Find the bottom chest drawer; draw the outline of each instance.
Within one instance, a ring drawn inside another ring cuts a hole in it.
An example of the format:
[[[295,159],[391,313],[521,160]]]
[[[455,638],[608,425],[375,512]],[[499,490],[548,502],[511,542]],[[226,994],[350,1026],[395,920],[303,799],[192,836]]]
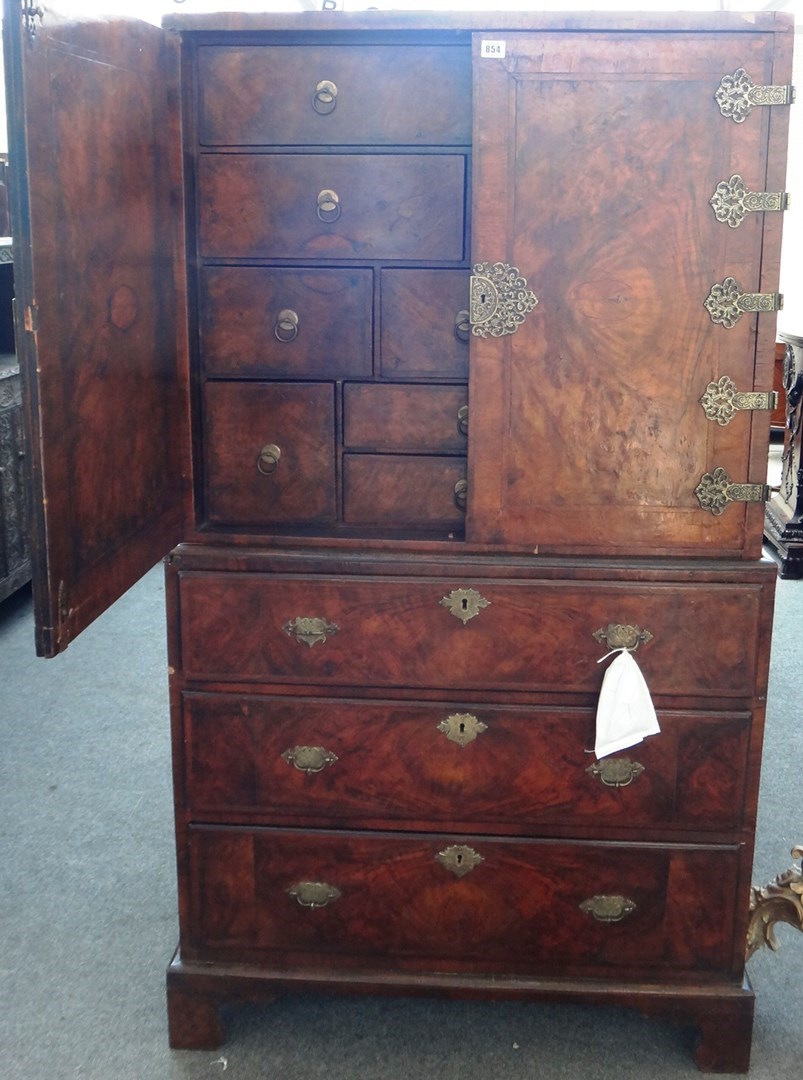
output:
[[[381,834],[194,826],[189,835],[191,899],[188,937],[181,944],[202,958],[226,955],[252,961],[267,954],[293,962],[353,963],[355,957],[392,956],[397,961],[424,959],[431,965],[470,966],[473,970],[540,971],[559,963],[567,969],[650,971],[660,968],[701,972],[728,969],[735,963],[733,935],[739,876],[739,850],[734,847],[703,848],[578,843],[419,834]]]

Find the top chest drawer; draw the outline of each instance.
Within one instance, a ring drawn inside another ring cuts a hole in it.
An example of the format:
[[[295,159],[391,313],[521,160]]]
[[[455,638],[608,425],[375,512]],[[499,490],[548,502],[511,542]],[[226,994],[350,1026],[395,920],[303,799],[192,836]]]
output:
[[[207,146],[306,145],[464,145],[470,143],[471,107],[470,57],[467,49],[460,46],[412,45],[317,46],[288,46],[202,47],[199,52],[200,143]]]

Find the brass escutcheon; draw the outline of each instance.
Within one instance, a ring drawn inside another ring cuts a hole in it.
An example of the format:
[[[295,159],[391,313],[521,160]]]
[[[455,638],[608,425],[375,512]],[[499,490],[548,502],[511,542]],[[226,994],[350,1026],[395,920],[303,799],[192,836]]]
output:
[[[288,894],[296,900],[300,906],[313,909],[323,907],[338,900],[342,894],[338,889],[324,882],[301,881],[287,889]]]
[[[645,771],[644,765],[626,758],[606,758],[592,764],[586,769],[586,773],[597,778],[606,786],[616,788],[628,786]]]
[[[527,282],[516,267],[502,262],[493,263],[481,262],[474,265],[470,285],[470,316],[472,335],[479,337],[498,337],[515,333],[526,317],[538,303],[536,295],[527,286]]]
[[[619,922],[636,910],[636,903],[625,897],[618,895],[596,895],[584,901],[579,906],[581,911],[590,915],[596,920],[602,922]]]
[[[459,878],[464,876],[474,870],[478,865],[484,861],[483,857],[472,848],[466,845],[451,845],[437,855],[436,860],[446,869]]]
[[[479,735],[487,730],[487,725],[471,713],[454,713],[437,723],[437,730],[445,735],[447,739],[462,747],[464,747],[476,739]]]
[[[287,763],[292,765],[298,770],[309,774],[320,772],[326,767],[339,761],[337,755],[319,746],[296,746],[283,752],[281,756]]]
[[[448,609],[452,615],[461,620],[464,625],[471,619],[477,616],[481,610],[490,606],[490,602],[474,589],[464,589],[454,589],[440,600],[440,605]]]

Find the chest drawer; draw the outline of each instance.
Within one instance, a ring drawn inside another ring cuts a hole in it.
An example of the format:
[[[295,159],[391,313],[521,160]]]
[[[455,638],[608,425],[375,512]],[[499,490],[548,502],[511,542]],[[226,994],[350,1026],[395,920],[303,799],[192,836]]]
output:
[[[201,254],[206,257],[458,260],[463,259],[465,157],[457,154],[420,155],[202,154],[199,161],[199,230]]]
[[[382,269],[380,277],[381,321],[380,355],[382,375],[393,378],[468,378],[468,344],[470,333],[468,321],[469,275],[468,270],[424,269],[405,269]]]
[[[185,677],[243,679],[319,685],[515,689],[598,694],[605,667],[597,662],[610,650],[604,636],[610,625],[636,628],[644,639],[635,654],[653,695],[753,696],[759,643],[758,628],[762,590],[758,584],[671,583],[606,581],[528,581],[382,577],[342,577],[196,572],[180,576],[182,659]]]
[[[334,379],[372,374],[372,271],[365,269],[344,270],[340,269],[237,267],[208,267],[203,270],[201,286],[201,346],[205,371],[208,375],[244,377],[282,375],[296,378],[313,377]]]
[[[296,816],[312,822],[370,824],[382,820],[479,823],[515,830],[539,824],[636,828],[647,825],[705,830],[734,828],[741,821],[750,714],[698,714],[663,710],[660,714],[661,735],[599,764],[587,751],[594,739],[594,711],[590,709],[396,702],[187,693],[183,696],[183,739],[188,808],[195,819],[213,819],[220,814],[273,819]]]
[[[416,957],[470,964],[473,970],[504,962],[507,970],[538,970],[555,963],[586,968],[722,970],[731,965],[733,916],[739,869],[738,850],[571,843],[436,835],[371,834],[209,827],[190,828],[192,900],[191,935],[201,957],[222,951],[302,954],[337,965],[337,956],[387,956],[390,962]]]
[[[336,145],[350,144],[453,145],[471,142],[471,89],[470,58],[465,47],[424,45],[297,46],[205,47],[199,49],[200,116],[199,139],[205,145],[315,144]]]
[[[465,454],[467,446],[467,388],[463,386],[427,386],[356,383],[344,387],[344,444],[348,449],[386,453],[415,451],[420,452]]]
[[[345,524],[361,527],[408,528],[462,531],[465,520],[465,503],[460,504],[459,493],[466,477],[466,461],[464,456],[453,456],[345,454],[343,460],[343,503]]]

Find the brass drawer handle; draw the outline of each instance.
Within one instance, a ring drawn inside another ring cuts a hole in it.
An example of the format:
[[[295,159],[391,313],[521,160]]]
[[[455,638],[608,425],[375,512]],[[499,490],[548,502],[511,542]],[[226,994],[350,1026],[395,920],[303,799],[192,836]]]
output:
[[[337,755],[319,746],[296,746],[281,753],[282,759],[293,766],[298,770],[308,774],[321,772],[325,767],[335,764],[338,760]]]
[[[319,219],[323,222],[333,222],[337,221],[341,214],[341,208],[338,196],[336,192],[330,189],[325,189],[319,192],[316,202],[316,212]]]
[[[342,894],[338,889],[324,882],[301,881],[287,889],[288,894],[296,900],[300,906],[313,909],[323,907],[338,900]]]
[[[445,735],[447,739],[455,743],[462,748],[466,746],[477,738],[482,733],[486,731],[488,726],[471,713],[454,713],[440,721],[436,726],[438,731]]]
[[[315,111],[323,116],[331,113],[336,109],[338,89],[335,83],[329,80],[321,80],[316,86],[312,101],[312,105]]]
[[[606,644],[609,650],[617,650],[622,649],[635,650],[639,644],[648,644],[653,638],[652,632],[641,628],[637,625],[627,624],[608,624],[607,627],[602,627],[593,632],[593,637],[601,644]]]
[[[595,920],[608,923],[621,921],[636,910],[636,904],[628,898],[618,895],[596,895],[582,902],[579,906],[582,911],[592,916]]]
[[[460,479],[454,486],[454,503],[461,512],[466,512],[467,507],[468,487],[468,483],[466,479]]]
[[[327,622],[324,618],[308,617],[297,617],[285,624],[283,629],[290,636],[294,636],[299,643],[303,643],[311,647],[319,643],[324,643],[328,637],[339,631],[338,625]]]
[[[469,408],[467,404],[463,404],[458,410],[457,415],[457,429],[460,434],[466,436],[468,435],[469,416]]]
[[[606,758],[592,764],[586,769],[586,773],[593,777],[598,777],[605,786],[616,788],[627,786],[645,771],[644,765],[626,758]]]
[[[456,313],[454,324],[454,336],[461,342],[466,344],[469,340],[471,327],[470,314],[467,309],[462,309]]]
[[[447,870],[460,878],[471,872],[484,861],[483,857],[472,848],[466,845],[451,845],[437,855],[436,860]]]
[[[277,470],[281,456],[281,449],[275,444],[265,444],[260,451],[257,460],[257,467],[259,472],[263,475],[270,475]]]
[[[287,342],[293,341],[297,337],[299,330],[299,318],[297,313],[291,309],[282,309],[278,314],[274,326],[274,335],[278,341]]]

